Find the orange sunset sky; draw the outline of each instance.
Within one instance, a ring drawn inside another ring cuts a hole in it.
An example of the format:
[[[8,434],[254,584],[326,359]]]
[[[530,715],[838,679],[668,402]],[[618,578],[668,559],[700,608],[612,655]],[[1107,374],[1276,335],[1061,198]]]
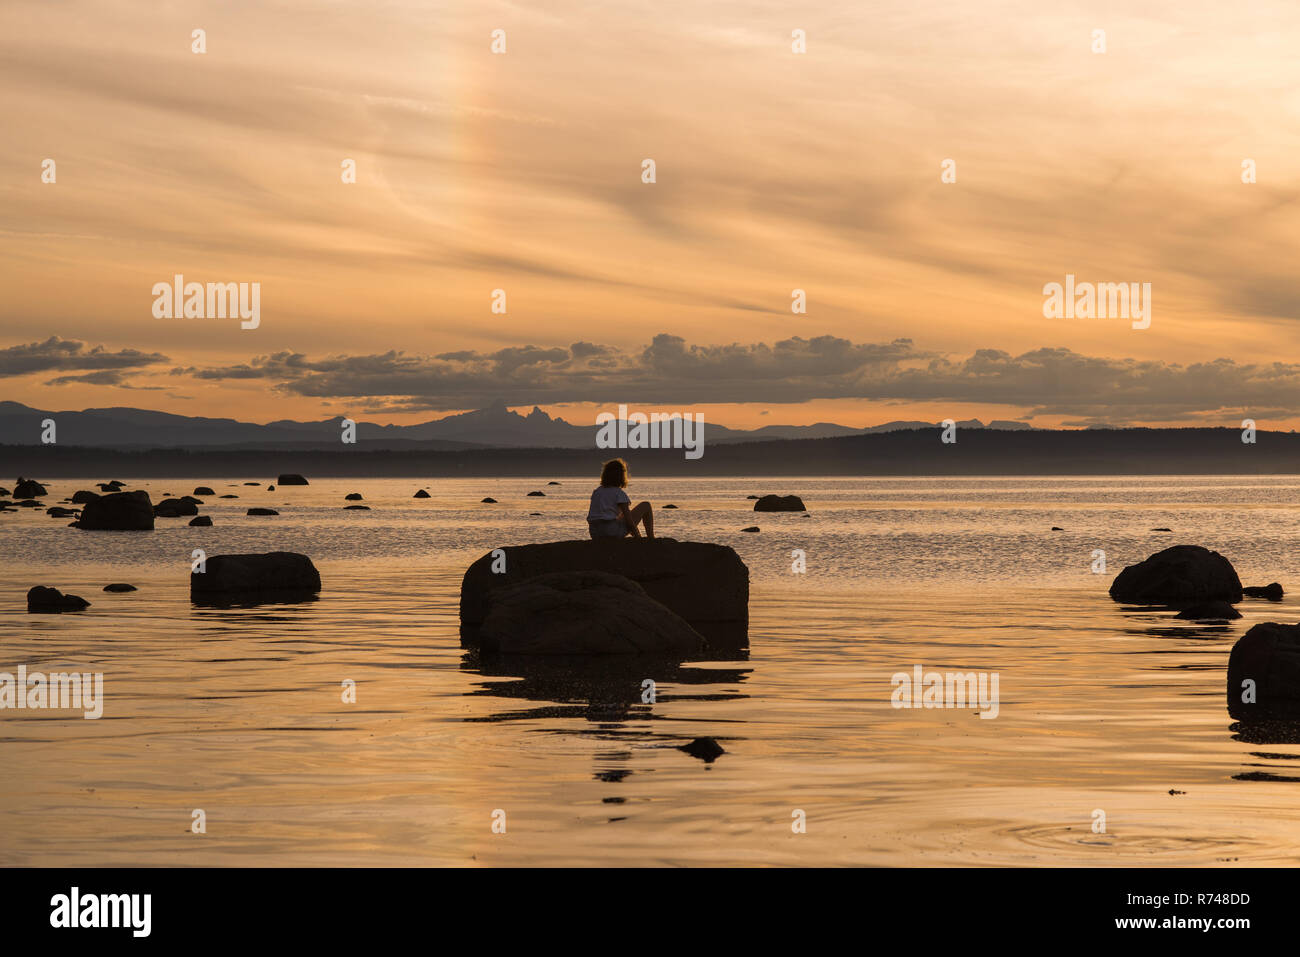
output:
[[[894,419],[1015,418],[1041,425],[1238,423],[1247,415],[1269,429],[1300,423],[1300,289],[1295,262],[1300,226],[1300,4],[1289,2],[861,2],[455,3],[278,0],[144,3],[119,0],[5,0],[0,26],[0,397],[44,409],[127,406],[258,421],[348,416],[408,424],[501,400],[585,423],[612,406],[703,412],[709,421],[737,427],[829,421],[862,427]],[[1084,281],[1152,283],[1152,327],[1135,331],[1125,319],[1044,319],[1042,287],[1070,273]],[[152,287],[178,273],[193,281],[261,283],[261,326],[243,331],[236,320],[154,318]],[[807,314],[790,312],[794,288],[807,291]],[[507,291],[507,314],[490,312],[495,288]],[[341,182],[341,162],[356,160],[356,183]],[[657,183],[641,182],[644,158],[655,160]],[[943,160],[955,160],[956,183],[940,182]],[[807,53],[792,52],[792,30],[805,30]],[[1242,183],[1242,160],[1255,161],[1257,183]],[[206,53],[192,53],[193,30],[206,30]],[[56,160],[56,182],[42,182],[43,160]],[[490,51],[496,29],[506,31],[506,53]],[[1105,30],[1105,53],[1093,52],[1093,30]]]

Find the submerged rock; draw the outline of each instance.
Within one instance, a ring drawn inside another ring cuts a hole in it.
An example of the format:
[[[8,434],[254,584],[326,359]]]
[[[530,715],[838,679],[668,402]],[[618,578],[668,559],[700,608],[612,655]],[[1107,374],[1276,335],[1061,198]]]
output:
[[[628,537],[556,542],[504,547],[498,557],[489,552],[474,562],[466,572],[462,584],[460,606],[462,640],[471,644],[477,641],[478,628],[486,618],[488,596],[497,588],[518,584],[546,574],[563,571],[599,571],[627,578],[641,586],[647,596],[676,613],[713,645],[739,647],[747,643],[749,571],[732,548],[717,544]]]
[[[792,495],[780,496],[769,494],[761,497],[755,502],[754,511],[759,512],[802,512],[806,511],[804,504],[798,496]]]
[[[1227,673],[1227,706],[1231,717],[1248,722],[1273,721],[1300,721],[1300,626],[1267,622],[1257,624],[1247,631],[1234,645],[1230,654]]]
[[[561,485],[561,483],[557,481],[549,481],[547,484],[551,486],[556,486]]]
[[[1284,596],[1283,586],[1275,582],[1265,586],[1258,586],[1244,587],[1242,590],[1244,596],[1249,597],[1264,598],[1273,601],[1280,601]]]
[[[354,504],[352,505],[343,506],[344,510],[370,510],[370,507],[366,505],[358,505]]]
[[[668,607],[651,599],[640,585],[624,577],[597,570],[553,572],[493,590],[486,596],[487,612],[478,635],[483,651],[507,654],[558,655],[650,654],[663,655],[687,655],[701,652],[705,646],[704,638]]]
[[[1199,602],[1183,610],[1175,616],[1180,619],[1193,620],[1234,620],[1242,617],[1240,613],[1230,604],[1224,601]]]
[[[269,508],[256,507],[252,508],[249,508],[246,513],[249,516],[274,516],[279,515],[278,511]]]
[[[282,486],[305,486],[309,484],[308,480],[301,475],[296,473],[285,473],[278,476],[277,483]]]
[[[47,514],[53,517],[74,517],[79,514],[79,510],[58,506],[54,506],[46,509]]]
[[[545,497],[545,493],[541,491],[532,491],[528,493],[526,497]]]
[[[676,509],[679,507],[674,504],[667,504],[663,506],[664,510]]]
[[[190,601],[198,603],[248,603],[301,600],[321,591],[320,575],[308,556],[291,552],[252,553],[207,557],[205,571],[190,573]]]
[[[137,587],[127,583],[112,583],[103,587],[103,592],[118,593],[132,592],[138,590]]]
[[[150,530],[154,529],[154,510],[148,492],[141,490],[110,493],[84,505],[77,527],[84,530]]]
[[[699,758],[707,763],[711,763],[726,752],[713,737],[698,737],[677,749],[685,752],[693,757]]]
[[[760,527],[756,526],[751,526],[742,529],[741,531],[745,533],[760,533]]]
[[[224,494],[218,497],[222,499],[237,499],[239,496],[236,494]]]
[[[192,518],[188,525],[191,527],[210,527],[213,523],[210,516],[203,515]]]
[[[1114,600],[1134,604],[1183,604],[1215,600],[1236,603],[1242,599],[1242,586],[1235,570],[1229,561],[1218,553],[1197,545],[1177,545],[1156,553],[1139,563],[1124,568],[1113,581],[1109,593]]]
[[[32,613],[59,613],[69,611],[79,611],[89,607],[90,603],[79,596],[61,593],[58,589],[44,586],[34,586],[27,592],[27,612]]]

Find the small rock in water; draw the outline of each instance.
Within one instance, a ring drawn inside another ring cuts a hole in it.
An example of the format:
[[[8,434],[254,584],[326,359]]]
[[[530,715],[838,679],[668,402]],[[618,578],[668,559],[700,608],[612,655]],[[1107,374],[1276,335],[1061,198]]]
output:
[[[60,506],[54,506],[46,509],[47,514],[53,517],[73,517],[79,514],[79,510],[75,509],[67,508]]]
[[[202,495],[211,496],[216,494],[212,488],[205,486],[197,486],[193,491],[193,495],[197,496]]]
[[[222,499],[235,499],[239,497],[238,495],[234,494],[224,494],[218,497]]]
[[[754,512],[803,512],[808,511],[800,498],[794,495],[779,496],[774,494],[761,496],[755,503]]]
[[[279,485],[284,486],[294,485],[295,486],[305,486],[309,484],[307,480],[302,475],[295,473],[284,473],[279,476],[277,481]]]
[[[276,485],[268,485],[267,487],[267,491],[274,491],[276,487],[274,486]]]
[[[743,529],[742,528],[742,532],[751,533],[758,533],[761,529],[757,526],[751,526]]]
[[[192,527],[209,527],[213,524],[210,516],[203,515],[192,518],[188,525]]]
[[[418,489],[412,497],[417,499],[424,498],[429,498],[430,496],[428,492],[422,489]]]
[[[246,514],[250,516],[274,516],[279,514],[277,510],[266,508],[255,507],[247,510]]]
[[[360,501],[364,499],[361,493],[354,492],[346,495],[345,497],[345,501]]]
[[[111,592],[115,593],[132,592],[138,590],[137,587],[127,583],[111,583],[103,588],[103,592]]]
[[[527,497],[545,497],[545,493],[541,491],[532,491],[527,493]]]
[[[1283,587],[1278,583],[1274,582],[1266,586],[1252,586],[1243,588],[1243,595],[1249,597],[1263,598],[1274,601],[1280,601],[1284,595]]]
[[[244,485],[247,486],[252,486],[256,487],[261,485],[257,482],[245,482]]]
[[[561,485],[561,483],[557,481],[550,481],[546,484],[556,486]]]
[[[1150,531],[1159,532],[1171,532],[1172,529],[1165,527],[1154,528],[1150,529]]]
[[[494,505],[498,501],[490,497],[485,498],[481,499],[481,503],[493,503]]]
[[[1060,527],[1056,526],[1052,526],[1051,530],[1054,531],[1063,531],[1064,529]]]
[[[756,495],[752,495],[752,494],[747,496],[747,500],[758,500],[760,496]]]
[[[33,480],[23,479],[21,476],[14,489],[13,494],[15,498],[31,498],[48,495],[45,486]]]
[[[662,507],[666,510],[671,509],[676,509],[679,507],[674,504],[667,504]]]
[[[678,748],[690,755],[706,762],[711,763],[726,752],[713,737],[699,737],[694,739],[689,743]]]
[[[79,490],[73,494],[70,501],[74,504],[83,504],[92,501],[101,497],[99,494],[88,490]]]
[[[529,516],[540,516],[543,514],[539,512],[533,512],[529,514],[531,515]]]
[[[43,586],[34,586],[27,592],[27,609],[29,613],[59,613],[67,611],[79,611],[89,607],[90,603],[79,596],[68,594],[64,594],[55,588]]]
[[[370,507],[365,505],[352,505],[344,506],[344,510],[370,510]]]
[[[1191,620],[1232,620],[1240,618],[1241,614],[1229,603],[1222,601],[1211,601],[1196,604],[1189,607],[1180,612],[1176,617],[1180,619]]]

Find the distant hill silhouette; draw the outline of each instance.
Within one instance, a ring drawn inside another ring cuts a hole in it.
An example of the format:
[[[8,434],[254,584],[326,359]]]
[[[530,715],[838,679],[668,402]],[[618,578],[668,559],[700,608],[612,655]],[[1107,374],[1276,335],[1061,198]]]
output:
[[[942,444],[938,427],[819,438],[706,444],[703,458],[688,461],[680,450],[629,450],[618,453],[627,458],[635,476],[1054,475],[1157,474],[1300,474],[1300,433],[1258,432],[1257,444],[1243,444],[1236,428],[1041,430],[958,429],[956,444]],[[129,450],[50,445],[0,446],[0,466],[9,473],[46,478],[77,476],[109,478],[191,476],[197,478],[268,476],[291,470],[311,477],[594,476],[598,463],[612,452],[594,448],[382,450],[362,442],[355,446],[320,449],[251,449]]]
[[[56,421],[58,444],[119,449],[186,448],[278,448],[339,450],[342,416],[315,422],[279,420],[262,425],[225,418],[194,417],[123,407],[56,412],[36,409],[14,402],[0,402],[0,444],[26,445],[38,443],[44,418]],[[527,416],[514,412],[499,402],[486,409],[457,414],[410,426],[382,425],[358,421],[356,433],[358,444],[369,449],[568,448],[594,448],[595,424],[580,426],[552,417],[536,406]],[[894,422],[861,430],[826,422],[805,426],[772,425],[748,432],[705,421],[706,443],[841,436],[934,425],[922,422]],[[998,422],[988,427],[1029,429],[1024,423]],[[984,428],[976,419],[958,426]]]

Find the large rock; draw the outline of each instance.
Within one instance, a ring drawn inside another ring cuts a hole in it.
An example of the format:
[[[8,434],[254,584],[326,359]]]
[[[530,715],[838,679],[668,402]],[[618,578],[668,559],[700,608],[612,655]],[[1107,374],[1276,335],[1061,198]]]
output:
[[[321,591],[321,579],[309,556],[288,552],[249,554],[219,555],[207,557],[205,572],[191,572],[190,585],[191,601],[204,604],[247,603],[300,600]]]
[[[1242,588],[1238,575],[1229,561],[1218,553],[1196,545],[1178,545],[1163,550],[1134,565],[1125,567],[1112,582],[1109,593],[1114,600],[1134,604],[1164,604],[1175,605],[1217,600],[1235,603],[1242,600]]]
[[[494,589],[486,597],[488,611],[478,636],[484,651],[508,654],[559,655],[647,654],[652,655],[689,655],[704,651],[705,639],[672,610],[647,596],[642,587],[629,579],[606,571],[560,571],[540,575],[521,583]]]
[[[58,589],[44,586],[34,586],[27,592],[27,609],[29,613],[59,613],[67,611],[82,611],[91,604],[79,596],[61,593]]]
[[[1227,676],[1227,702],[1229,713],[1235,718],[1246,722],[1277,721],[1300,721],[1300,626],[1266,622],[1256,624],[1237,641],[1230,653]],[[1253,692],[1242,686],[1245,681],[1253,682]],[[1243,701],[1243,695],[1254,698],[1253,702]]]
[[[47,494],[46,488],[38,482],[20,478],[13,491],[13,497],[26,499],[44,496]]]
[[[309,484],[308,480],[299,474],[293,473],[285,473],[278,476],[277,483],[282,486],[305,486]]]
[[[763,496],[756,501],[753,510],[757,512],[800,512],[807,511],[800,497],[794,495],[778,496],[773,494]]]
[[[504,572],[493,573],[492,566],[502,564],[489,552],[467,568],[462,584],[460,607],[462,639],[469,644],[477,641],[478,629],[487,616],[487,597],[494,589],[517,584],[556,571],[601,571],[627,578],[640,585],[648,597],[668,607],[716,647],[742,647],[747,643],[749,571],[732,548],[717,544],[628,537],[511,546],[503,548]]]
[[[111,493],[84,504],[77,527],[84,530],[150,530],[154,528],[154,511],[148,492],[141,490]]]

